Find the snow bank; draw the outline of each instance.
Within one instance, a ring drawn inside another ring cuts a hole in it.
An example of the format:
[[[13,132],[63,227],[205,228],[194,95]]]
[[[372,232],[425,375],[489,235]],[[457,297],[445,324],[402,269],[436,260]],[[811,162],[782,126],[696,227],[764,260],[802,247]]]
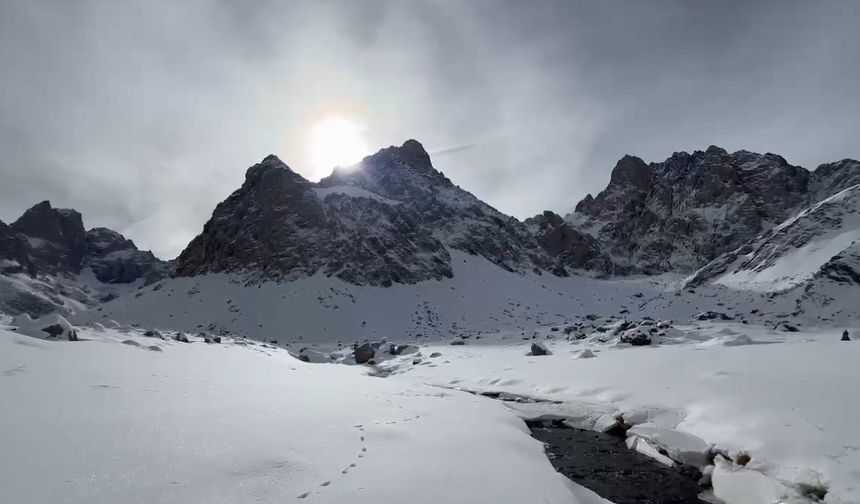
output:
[[[439,349],[446,359],[435,366],[402,366],[388,379],[453,386],[479,391],[494,391],[559,401],[511,406],[526,417],[569,418],[569,424],[589,428],[597,424],[597,419],[622,415],[626,423],[637,425],[629,432],[653,448],[662,448],[671,458],[701,467],[709,443],[727,453],[747,452],[751,457],[742,474],[726,475],[722,468],[715,475],[716,486],[746,486],[742,479],[765,479],[796,490],[799,486],[827,489],[826,503],[857,504],[860,488],[860,433],[860,403],[851,399],[845,387],[860,380],[860,344],[839,342],[838,331],[792,333],[789,342],[767,328],[737,325],[732,328],[755,341],[771,344],[728,346],[693,343],[655,348],[603,347],[595,358],[580,359],[581,345],[559,340],[547,342],[554,354],[535,358],[524,357],[528,344],[424,348],[424,353]],[[712,322],[700,331],[717,333],[722,324]]]

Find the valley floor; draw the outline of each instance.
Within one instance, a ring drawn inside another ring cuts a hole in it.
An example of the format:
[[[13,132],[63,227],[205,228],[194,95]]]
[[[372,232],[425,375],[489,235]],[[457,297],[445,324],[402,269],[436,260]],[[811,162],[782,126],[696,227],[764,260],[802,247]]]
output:
[[[393,357],[373,367],[303,363],[280,347],[232,337],[212,345],[192,336],[190,343],[147,337],[138,328],[83,328],[77,342],[41,340],[0,327],[0,490],[3,502],[51,503],[386,502],[601,503],[603,499],[557,474],[521,418],[552,417],[586,428],[603,429],[620,415],[645,453],[694,465],[706,466],[711,443],[729,459],[739,460],[742,452],[750,457],[745,467],[717,458],[713,476],[715,494],[728,504],[809,502],[806,496],[826,492],[825,503],[851,504],[860,501],[860,406],[854,386],[860,377],[860,342],[840,342],[836,331],[777,333],[759,326],[710,322],[678,328],[677,344],[648,347],[617,346],[590,340],[570,342],[546,326],[524,336],[519,331],[485,336],[461,346],[427,344],[416,354]],[[550,402],[500,402],[460,390],[515,394]],[[546,356],[527,356],[533,335],[553,353]]]

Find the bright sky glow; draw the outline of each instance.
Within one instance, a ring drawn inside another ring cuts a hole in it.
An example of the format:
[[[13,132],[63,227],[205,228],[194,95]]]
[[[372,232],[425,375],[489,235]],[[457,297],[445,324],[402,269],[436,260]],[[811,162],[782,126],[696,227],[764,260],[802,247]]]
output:
[[[370,150],[363,136],[365,128],[355,121],[339,116],[329,116],[312,129],[310,141],[310,162],[314,173],[313,178],[318,179],[328,175],[335,166],[348,166],[356,163],[369,154]]]

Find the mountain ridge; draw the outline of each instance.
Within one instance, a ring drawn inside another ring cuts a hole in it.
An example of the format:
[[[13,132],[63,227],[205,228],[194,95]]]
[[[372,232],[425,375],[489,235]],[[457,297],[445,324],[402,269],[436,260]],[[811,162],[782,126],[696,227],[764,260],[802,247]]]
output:
[[[603,192],[580,199],[571,213],[563,217],[549,210],[522,221],[503,213],[452,182],[436,167],[420,142],[409,139],[401,145],[383,148],[351,167],[337,168],[318,182],[310,182],[272,154],[247,169],[244,184],[216,206],[210,219],[174,262],[164,262],[107,227],[84,230],[81,214],[73,210],[53,208],[47,200],[32,207],[12,224],[0,223],[0,274],[75,278],[90,271],[104,285],[150,284],[168,276],[191,277],[214,273],[240,274],[287,281],[319,275],[336,278],[353,285],[384,287],[450,279],[454,274],[455,252],[481,258],[509,273],[564,277],[574,274],[602,277],[636,274],[693,273],[758,238],[821,199],[860,182],[860,162],[848,159],[823,164],[813,171],[789,164],[781,155],[740,150],[732,153],[713,145],[702,151],[676,152],[660,163],[647,163],[637,156],[625,155],[617,163]],[[816,278],[852,278],[854,254],[849,250]],[[76,298],[89,306],[98,301],[85,286]],[[61,286],[45,287],[48,297]]]

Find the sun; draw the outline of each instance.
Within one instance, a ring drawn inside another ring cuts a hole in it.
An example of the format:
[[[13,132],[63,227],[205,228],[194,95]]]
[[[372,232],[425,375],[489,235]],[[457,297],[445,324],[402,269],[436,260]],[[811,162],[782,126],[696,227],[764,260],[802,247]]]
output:
[[[334,167],[338,166],[345,167],[356,163],[370,153],[367,145],[363,137],[364,127],[356,122],[341,116],[329,116],[311,130],[310,147],[310,163],[317,178],[321,178],[329,174]]]

